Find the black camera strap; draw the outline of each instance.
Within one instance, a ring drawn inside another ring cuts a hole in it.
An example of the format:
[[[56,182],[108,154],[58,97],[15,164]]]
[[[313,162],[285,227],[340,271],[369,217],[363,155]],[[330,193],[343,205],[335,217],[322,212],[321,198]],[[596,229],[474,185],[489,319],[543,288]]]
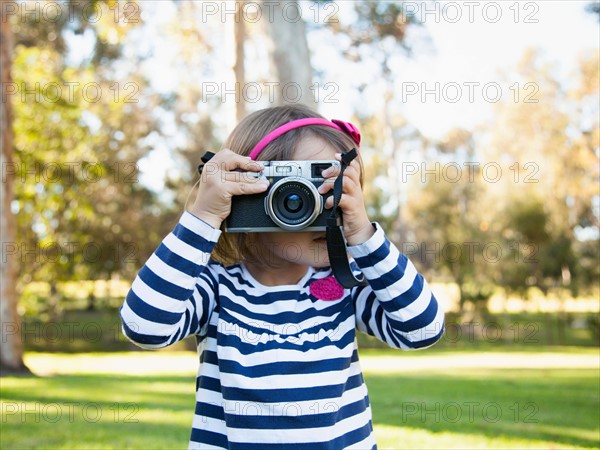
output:
[[[342,154],[340,172],[334,182],[333,193],[333,206],[326,224],[326,235],[328,254],[331,268],[336,279],[341,286],[348,289],[361,285],[366,285],[367,283],[362,273],[357,278],[354,274],[351,269],[347,254],[347,248],[345,239],[343,235],[342,226],[338,224],[340,212],[339,205],[343,190],[343,173],[347,166],[356,158],[357,154],[356,147],[351,150]]]
[[[199,164],[197,168],[200,175],[201,175],[205,165],[210,161],[211,158],[215,156],[215,153],[208,151],[206,151],[204,155],[201,158],[201,164]]]

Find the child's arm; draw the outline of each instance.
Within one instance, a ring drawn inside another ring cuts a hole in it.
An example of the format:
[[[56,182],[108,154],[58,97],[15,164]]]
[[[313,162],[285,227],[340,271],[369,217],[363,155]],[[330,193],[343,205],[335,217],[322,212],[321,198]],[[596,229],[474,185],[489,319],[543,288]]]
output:
[[[352,296],[355,303],[357,324],[360,330],[374,336],[395,348],[410,349],[424,348],[433,344],[442,337],[444,326],[444,312],[436,300],[423,276],[417,272],[411,261],[388,240],[380,226],[376,224],[376,230],[373,236],[365,242],[348,248],[350,253],[368,281],[368,286],[360,286],[353,289]]]
[[[218,286],[217,277],[208,265],[210,255],[221,233],[219,229],[222,222],[230,213],[232,195],[251,194],[265,191],[269,185],[254,177],[249,177],[235,170],[260,171],[263,165],[224,149],[219,152],[205,165],[195,202],[190,212],[184,212],[177,226],[164,240],[137,275],[121,309],[124,334],[135,343],[146,348],[159,348],[167,346],[192,334],[205,335],[215,303],[215,295]]]
[[[365,208],[360,178],[361,167],[355,158],[347,167],[343,175],[343,191],[339,203],[343,213],[344,234],[349,245],[348,250],[369,282],[368,286],[357,287],[352,290],[352,296],[355,303],[357,325],[360,330],[375,336],[394,348],[413,349],[426,347],[436,342],[443,334],[444,315],[422,275],[418,274],[414,266],[385,236],[379,225],[371,224]],[[319,193],[324,194],[333,188],[333,183],[339,172],[338,168],[332,167],[322,172],[326,180],[319,188]],[[331,208],[334,202],[331,195],[324,206]],[[336,159],[340,160],[341,156],[336,153]]]
[[[159,348],[167,346],[193,334],[205,334],[215,303],[216,282],[212,271],[206,269],[210,254],[221,233],[186,210],[173,230],[162,242],[138,273],[120,311],[123,333],[136,344],[145,348]]]

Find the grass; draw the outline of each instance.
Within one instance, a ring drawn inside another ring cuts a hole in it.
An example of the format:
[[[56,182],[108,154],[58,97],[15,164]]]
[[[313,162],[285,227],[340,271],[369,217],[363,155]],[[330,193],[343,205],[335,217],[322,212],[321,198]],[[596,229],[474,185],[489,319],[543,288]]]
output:
[[[370,394],[376,435],[381,449],[432,448],[600,448],[600,397],[598,349],[577,349],[576,353],[564,348],[554,349],[550,352],[483,352],[429,351],[413,353],[394,353],[378,350],[361,352],[361,362]],[[0,448],[187,448],[193,410],[196,357],[192,352],[165,352],[161,351],[81,354],[28,353],[25,361],[40,377],[0,377],[1,399]]]

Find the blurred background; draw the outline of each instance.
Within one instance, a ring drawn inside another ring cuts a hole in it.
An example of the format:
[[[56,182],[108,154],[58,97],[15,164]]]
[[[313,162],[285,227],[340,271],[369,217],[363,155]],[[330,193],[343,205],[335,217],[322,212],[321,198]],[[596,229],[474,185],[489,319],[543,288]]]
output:
[[[426,276],[447,312],[447,333],[433,349],[415,353],[396,352],[365,336],[358,338],[373,409],[375,430],[381,448],[600,448],[600,192],[599,3],[587,1],[452,2],[392,1],[71,1],[1,1],[2,115],[2,203],[0,441],[2,448],[186,448],[193,416],[196,358],[193,339],[157,352],[141,352],[121,335],[118,310],[136,273],[177,222],[197,176],[196,168],[204,151],[217,150],[238,121],[252,111],[284,103],[307,103],[326,117],[353,121],[362,132],[361,151],[366,173],[365,193],[369,213]]]

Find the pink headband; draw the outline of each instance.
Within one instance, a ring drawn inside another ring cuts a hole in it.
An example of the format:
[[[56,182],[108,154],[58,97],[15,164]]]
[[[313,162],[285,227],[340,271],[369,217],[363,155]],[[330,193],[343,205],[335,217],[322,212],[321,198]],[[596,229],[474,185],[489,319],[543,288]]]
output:
[[[271,142],[290,130],[306,126],[315,125],[327,126],[343,132],[349,135],[358,146],[360,143],[360,132],[353,124],[335,119],[331,121],[319,118],[305,118],[289,122],[277,128],[269,133],[259,141],[249,154],[249,157],[253,160],[255,160],[264,148]]]

